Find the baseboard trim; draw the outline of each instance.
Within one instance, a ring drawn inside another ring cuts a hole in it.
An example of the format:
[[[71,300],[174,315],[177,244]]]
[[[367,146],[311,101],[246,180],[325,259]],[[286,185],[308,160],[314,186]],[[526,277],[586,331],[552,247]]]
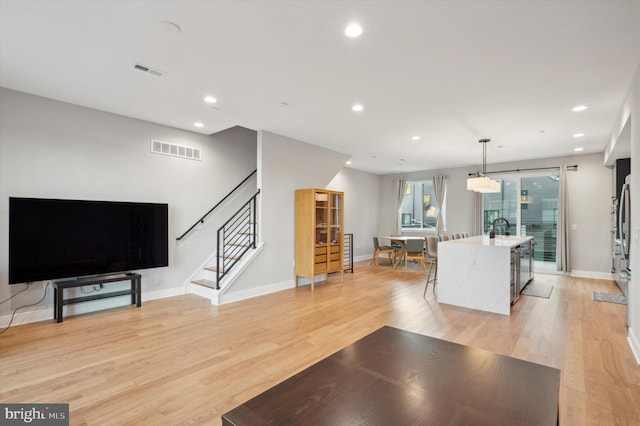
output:
[[[124,298],[130,298],[129,294],[108,299],[84,302],[77,304],[65,306],[65,316],[84,314],[112,308],[126,306],[123,303]],[[46,304],[39,309],[16,313],[11,326],[13,326],[53,319],[53,296],[51,291]],[[184,288],[181,286],[172,288],[145,292],[143,289],[142,296],[142,302],[147,301],[180,295],[184,295]],[[11,319],[11,314],[0,316],[0,327],[6,327]]]
[[[614,278],[613,274],[609,273],[593,271],[579,270],[574,270],[570,272],[570,276],[574,277],[589,278],[600,279],[613,280]]]
[[[629,328],[628,335],[627,339],[631,348],[633,354],[635,358],[638,365],[640,365],[640,341],[635,334],[632,328],[630,326]]]
[[[293,280],[289,280],[258,287],[221,294],[219,302],[220,305],[239,301],[272,293],[292,288],[296,285]]]
[[[367,255],[363,255],[354,257],[354,262],[356,262],[373,259],[373,254],[365,254]]]

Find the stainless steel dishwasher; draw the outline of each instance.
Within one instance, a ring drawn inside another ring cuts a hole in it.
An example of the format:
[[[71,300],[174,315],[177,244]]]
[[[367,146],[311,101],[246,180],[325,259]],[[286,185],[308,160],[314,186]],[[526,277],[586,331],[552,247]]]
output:
[[[520,275],[518,287],[518,293],[520,293],[533,277],[533,240],[530,240],[525,243],[519,246],[520,258]]]
[[[520,290],[519,291],[520,279],[520,245],[511,249],[510,264],[510,279],[511,301],[512,305],[516,303],[519,298]]]

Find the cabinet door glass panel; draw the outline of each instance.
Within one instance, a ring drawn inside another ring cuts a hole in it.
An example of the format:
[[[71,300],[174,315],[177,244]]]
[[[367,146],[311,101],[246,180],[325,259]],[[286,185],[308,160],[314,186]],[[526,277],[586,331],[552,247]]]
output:
[[[316,207],[316,226],[319,227],[324,227],[328,226],[328,209],[325,207]]]
[[[328,216],[329,198],[327,193],[315,193],[316,211],[316,226],[327,226],[328,222]]]
[[[331,206],[334,208],[340,209],[342,207],[340,202],[341,200],[341,195],[339,194],[331,194]]]
[[[340,238],[340,229],[335,227],[332,227],[331,230],[331,244],[339,244],[341,243]]]
[[[316,245],[326,245],[327,243],[327,237],[328,235],[327,228],[317,228],[316,231]]]
[[[336,208],[332,208],[331,211],[331,222],[330,222],[332,226],[337,226],[339,227],[341,225],[340,220],[340,210]]]

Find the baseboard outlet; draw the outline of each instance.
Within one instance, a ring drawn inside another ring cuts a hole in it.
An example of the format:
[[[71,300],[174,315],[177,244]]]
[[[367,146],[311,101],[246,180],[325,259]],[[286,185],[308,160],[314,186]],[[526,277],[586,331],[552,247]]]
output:
[[[635,334],[632,328],[630,327],[629,326],[629,331],[627,339],[631,348],[633,354],[635,358],[638,365],[640,365],[640,341]]]

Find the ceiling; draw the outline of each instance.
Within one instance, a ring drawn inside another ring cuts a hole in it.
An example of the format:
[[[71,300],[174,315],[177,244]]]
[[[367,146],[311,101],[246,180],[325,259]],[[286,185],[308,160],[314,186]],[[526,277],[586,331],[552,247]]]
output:
[[[640,59],[640,1],[117,1],[0,1],[0,86],[208,135],[236,125],[269,131],[351,155],[351,168],[381,174],[482,164],[481,138],[491,138],[487,155],[488,163],[571,155],[580,146],[584,153],[603,152]],[[345,37],[344,28],[354,20],[362,26],[363,34],[357,38]],[[136,62],[167,73],[161,78],[135,69]],[[202,100],[208,94],[218,99],[213,107]],[[583,113],[571,112],[576,105],[589,106]],[[362,103],[364,111],[352,112],[354,103]],[[193,125],[197,120],[205,125],[199,129]]]

